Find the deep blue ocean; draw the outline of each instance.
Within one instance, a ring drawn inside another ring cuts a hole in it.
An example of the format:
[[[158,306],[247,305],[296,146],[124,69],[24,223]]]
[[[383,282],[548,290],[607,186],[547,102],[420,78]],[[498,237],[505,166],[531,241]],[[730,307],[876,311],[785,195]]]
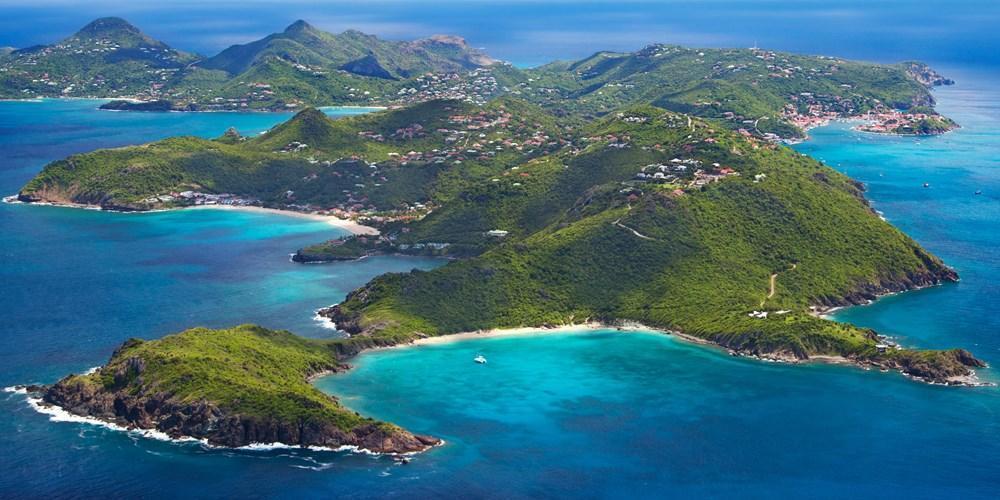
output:
[[[197,445],[162,442],[84,424],[55,422],[29,408],[23,395],[0,393],[0,497],[454,497],[766,497],[995,498],[1000,488],[1000,388],[949,388],[916,384],[897,375],[824,365],[790,366],[741,359],[659,334],[604,332],[487,339],[368,353],[354,360],[355,370],[317,382],[356,410],[448,441],[402,467],[388,458],[330,452],[208,450]],[[334,334],[313,320],[314,309],[340,301],[347,292],[379,273],[440,266],[440,260],[382,257],[351,263],[303,266],[288,262],[288,254],[302,245],[338,234],[325,224],[281,216],[205,210],[146,214],[122,214],[2,203],[0,213],[0,387],[34,382],[47,383],[103,363],[118,344],[128,337],[154,338],[195,325],[224,326],[251,321],[317,338]],[[896,296],[837,314],[838,319],[875,327],[914,347],[966,347],[995,366],[1000,362],[1000,90],[996,72],[943,67],[960,84],[936,91],[941,110],[964,128],[936,138],[879,137],[851,131],[846,123],[812,131],[813,139],[796,147],[866,183],[877,210],[960,271],[961,283]],[[212,137],[233,125],[246,133],[261,131],[287,117],[267,114],[156,114],[100,112],[93,101],[0,102],[0,194],[12,194],[48,161],[76,152],[184,133]],[[490,358],[486,367],[470,363],[477,352]],[[983,370],[984,379],[1000,379],[995,370]]]

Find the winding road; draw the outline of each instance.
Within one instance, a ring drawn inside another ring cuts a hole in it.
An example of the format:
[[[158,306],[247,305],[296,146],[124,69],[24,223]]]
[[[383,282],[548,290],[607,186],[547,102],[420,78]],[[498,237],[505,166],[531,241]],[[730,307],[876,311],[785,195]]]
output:
[[[763,299],[759,307],[763,308],[767,300],[771,298],[775,295],[776,291],[776,281],[779,273],[770,274],[769,292],[764,300]],[[789,271],[795,270],[797,267],[797,263],[793,263],[788,270]]]

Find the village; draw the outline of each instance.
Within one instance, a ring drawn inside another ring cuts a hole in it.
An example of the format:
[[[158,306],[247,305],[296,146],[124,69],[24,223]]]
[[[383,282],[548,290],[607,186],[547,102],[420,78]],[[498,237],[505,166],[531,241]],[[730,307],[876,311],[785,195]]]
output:
[[[426,73],[416,78],[407,86],[399,90],[395,97],[390,98],[390,102],[395,105],[404,105],[438,99],[463,101],[476,104],[485,104],[489,99],[507,91],[506,87],[500,87],[490,67],[485,67],[469,71],[465,73]]]
[[[635,176],[636,182],[660,184],[668,188],[673,188],[673,194],[678,196],[684,194],[685,189],[698,189],[730,177],[740,176],[739,172],[730,167],[723,166],[719,163],[712,163],[710,167],[702,168],[702,161],[690,158],[684,159],[674,158],[666,163],[655,163],[644,166]],[[758,176],[754,180],[758,182],[764,177]]]
[[[231,206],[259,206],[262,202],[253,198],[242,197],[228,193],[206,193],[188,190],[190,191],[185,191],[153,196],[141,200],[142,203],[153,205],[164,204],[187,206],[210,206],[214,205]]]

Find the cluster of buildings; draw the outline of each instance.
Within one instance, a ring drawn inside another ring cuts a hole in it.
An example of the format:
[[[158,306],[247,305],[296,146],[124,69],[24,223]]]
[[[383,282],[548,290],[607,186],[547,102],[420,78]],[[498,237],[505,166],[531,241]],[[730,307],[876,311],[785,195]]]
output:
[[[783,110],[782,117],[790,123],[803,130],[807,130],[817,127],[827,125],[832,121],[841,117],[841,112],[830,110],[821,104],[814,103],[805,105],[805,112],[800,112],[797,106],[793,104],[786,104]]]
[[[715,163],[706,168],[702,168],[702,161],[689,158],[685,159],[675,158],[666,163],[654,163],[642,167],[635,177],[636,181],[675,185],[681,191],[681,187],[692,189],[699,188],[726,178],[741,175],[735,169]]]
[[[521,152],[530,154],[539,151],[551,151],[567,146],[570,142],[564,138],[550,136],[540,124],[521,123],[511,113],[503,109],[493,110],[484,110],[470,114],[455,114],[448,117],[446,127],[433,128],[416,123],[398,129],[389,136],[393,139],[413,139],[427,136],[432,133],[442,136],[445,147],[422,151],[411,151],[404,153],[389,153],[389,160],[404,165],[414,162],[460,164],[467,160],[489,161],[505,150]],[[367,130],[358,132],[359,137],[382,142],[387,138],[375,131]]]
[[[290,153],[301,152],[309,148],[308,144],[302,143],[298,141],[294,141],[287,144],[276,152],[281,153]]]
[[[839,95],[817,94],[810,92],[802,92],[798,94],[789,96],[790,103],[785,105],[782,116],[783,118],[805,130],[818,126],[824,125],[835,119],[855,116],[857,112],[857,105],[853,99],[843,97]]]
[[[636,175],[636,179],[641,181],[669,183],[674,182],[683,177],[687,177],[690,169],[699,167],[701,162],[697,160],[681,160],[676,158],[666,164],[658,163],[650,164],[643,167]]]
[[[499,85],[490,67],[483,67],[464,73],[448,73],[440,74],[428,73],[414,79],[411,85],[400,89],[393,100],[395,104],[407,104],[439,99],[458,100],[478,104],[483,104],[493,97],[509,89]]]
[[[181,192],[172,192],[168,194],[154,196],[141,200],[145,204],[178,203],[188,205],[216,205],[239,206],[248,206],[259,205],[261,201],[251,198],[243,198],[233,194],[226,193],[216,194],[193,191],[185,191]]]
[[[920,130],[921,124],[927,120],[942,120],[939,115],[918,112],[914,113],[888,109],[882,109],[875,111],[871,111],[860,117],[866,122],[854,128],[862,131],[878,133],[899,133],[903,132],[916,133]]]

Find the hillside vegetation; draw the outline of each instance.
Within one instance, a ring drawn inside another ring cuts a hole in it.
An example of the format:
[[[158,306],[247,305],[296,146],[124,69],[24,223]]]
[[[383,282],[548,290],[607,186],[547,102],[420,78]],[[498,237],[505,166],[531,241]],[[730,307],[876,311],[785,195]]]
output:
[[[972,385],[981,362],[963,349],[928,351],[899,346],[874,331],[820,318],[829,307],[865,303],[883,294],[956,281],[956,273],[870,209],[859,184],[819,162],[779,144],[770,133],[797,134],[814,120],[868,111],[892,118],[875,125],[939,126],[926,86],[941,77],[916,63],[891,67],[757,51],[704,51],[654,45],[635,54],[599,54],[579,62],[554,64],[524,74],[500,66],[490,82],[506,96],[433,100],[433,77],[414,77],[428,84],[409,105],[335,121],[311,107],[259,136],[247,138],[232,129],[214,140],[186,137],[71,156],[48,165],[18,193],[20,201],[77,203],[127,211],[209,204],[259,205],[339,215],[377,226],[381,234],[334,239],[299,250],[293,260],[304,262],[343,260],[379,253],[441,255],[454,260],[434,270],[381,275],[322,313],[349,337],[321,343],[249,326],[220,331],[197,329],[155,341],[126,343],[96,374],[68,377],[45,392],[46,400],[76,413],[231,445],[276,441],[293,444],[347,445],[392,452],[418,451],[439,442],[352,414],[308,385],[306,377],[330,368],[365,349],[474,330],[583,324],[643,325],[727,348],[731,353],[792,362],[824,358],[902,372],[927,382]],[[236,48],[201,71],[249,73],[276,62],[252,55],[295,48],[278,35],[260,46]],[[402,82],[405,64],[386,65],[365,57],[349,67],[384,82]],[[293,28],[321,41],[329,38],[300,25]],[[914,108],[915,112],[885,111],[885,106]]]
[[[143,102],[120,100],[104,105],[114,110],[283,110],[332,105],[403,105],[445,99],[481,104],[499,96],[512,96],[537,104],[557,116],[598,117],[627,106],[648,105],[716,120],[732,129],[774,140],[804,137],[806,129],[828,119],[865,116],[879,122],[895,119],[881,115],[896,110],[931,109],[927,116],[904,117],[903,126],[889,126],[872,131],[906,134],[938,134],[956,126],[933,112],[930,87],[954,83],[922,63],[911,61],[893,65],[862,63],[834,57],[798,55],[759,49],[696,49],[654,43],[630,53],[599,52],[578,61],[552,63],[525,71],[495,60],[457,36],[439,35],[412,41],[391,41],[350,29],[340,34],[326,33],[300,19],[282,31],[248,43],[234,45],[206,59],[173,50],[119,18],[101,18],[60,43],[0,54],[0,97],[77,96],[140,98]]]
[[[702,120],[649,105],[632,106],[589,122],[557,117],[523,100],[501,97],[484,106],[452,101],[432,101],[405,108],[333,121],[317,110],[306,110],[257,138],[245,139],[231,132],[216,140],[175,138],[152,144],[76,155],[49,165],[20,192],[21,199],[98,204],[108,208],[143,209],[200,202],[177,193],[183,189],[225,194],[224,202],[255,202],[284,208],[329,210],[377,224],[383,235],[334,240],[301,250],[294,259],[305,262],[351,259],[375,253],[395,252],[453,256],[464,259],[436,270],[380,277],[328,313],[346,331],[384,343],[485,328],[574,324],[587,321],[636,322],[705,339],[741,353],[795,360],[827,355],[902,368],[913,374],[944,382],[964,372],[955,352],[935,354],[946,370],[910,369],[912,351],[875,349],[883,341],[873,332],[816,318],[813,310],[868,301],[880,294],[956,280],[954,272],[871,211],[857,184],[826,166],[788,149]]]
[[[325,343],[304,339],[286,332],[245,325],[225,330],[193,329],[153,341],[129,340],[116,351],[107,364],[91,374],[68,376],[46,391],[44,400],[79,414],[120,422],[125,425],[156,429],[176,437],[195,437],[216,445],[234,446],[278,442],[308,446],[356,446],[378,452],[406,452],[422,450],[440,441],[433,438],[414,436],[395,426],[363,417],[342,407],[337,400],[316,389],[307,380],[310,376],[341,368],[332,349]]]

